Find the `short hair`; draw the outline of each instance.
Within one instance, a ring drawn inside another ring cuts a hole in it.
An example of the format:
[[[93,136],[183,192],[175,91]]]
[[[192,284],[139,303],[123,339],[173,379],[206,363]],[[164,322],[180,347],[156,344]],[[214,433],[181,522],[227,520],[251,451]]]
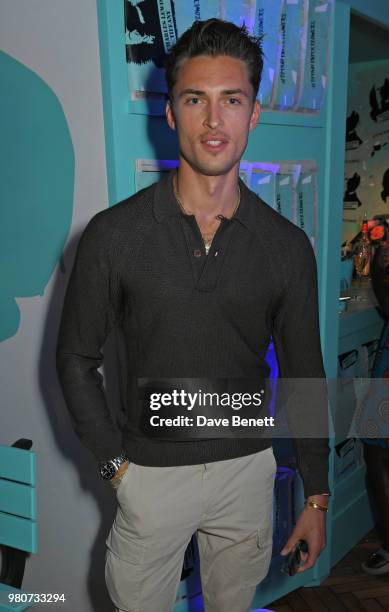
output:
[[[261,45],[262,37],[256,37],[249,34],[245,25],[239,27],[233,23],[214,18],[203,21],[195,21],[190,28],[185,31],[177,41],[165,61],[166,78],[169,99],[172,100],[172,91],[176,83],[178,70],[185,60],[201,55],[214,56],[226,55],[243,61],[247,65],[249,79],[253,89],[255,99],[258,93],[263,66],[263,53]]]

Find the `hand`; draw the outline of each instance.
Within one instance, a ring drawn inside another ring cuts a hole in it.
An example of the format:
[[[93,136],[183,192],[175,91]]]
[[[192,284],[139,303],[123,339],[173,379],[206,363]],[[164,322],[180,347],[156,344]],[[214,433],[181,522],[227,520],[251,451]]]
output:
[[[111,484],[112,488],[117,489],[120,485],[120,483],[129,465],[129,461],[127,460],[121,464],[117,472],[113,478],[109,481]]]
[[[313,567],[319,555],[326,545],[326,512],[307,506],[306,506],[300,515],[296,525],[291,535],[281,552],[282,555],[286,555],[293,550],[299,540],[302,539],[306,541],[308,546],[308,553],[301,552],[300,555],[304,565],[297,570],[298,574]],[[313,496],[311,499],[322,505],[326,505],[328,498],[324,496]]]

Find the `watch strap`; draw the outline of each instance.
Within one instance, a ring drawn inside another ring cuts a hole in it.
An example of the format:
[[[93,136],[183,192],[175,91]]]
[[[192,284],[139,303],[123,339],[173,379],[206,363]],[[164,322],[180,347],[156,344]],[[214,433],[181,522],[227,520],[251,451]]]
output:
[[[124,462],[130,460],[125,452],[122,452],[121,454],[111,459],[104,461],[100,463],[100,474],[104,479],[109,480],[114,477],[120,467]]]

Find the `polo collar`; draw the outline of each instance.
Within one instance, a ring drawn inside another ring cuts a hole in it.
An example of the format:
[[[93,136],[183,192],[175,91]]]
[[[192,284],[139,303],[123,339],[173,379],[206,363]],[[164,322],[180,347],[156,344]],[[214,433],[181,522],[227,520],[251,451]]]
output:
[[[173,178],[176,170],[172,169],[156,184],[153,201],[153,213],[158,223],[161,223],[173,217],[178,217],[183,214],[174,195]],[[255,222],[255,209],[258,205],[256,196],[245,184],[240,178],[239,183],[241,191],[241,201],[233,219],[237,220],[249,230],[253,230]]]

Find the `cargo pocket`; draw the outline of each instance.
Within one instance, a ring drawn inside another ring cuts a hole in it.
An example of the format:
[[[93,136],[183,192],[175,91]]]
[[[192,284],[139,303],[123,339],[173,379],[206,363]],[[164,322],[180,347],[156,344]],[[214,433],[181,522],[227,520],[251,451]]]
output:
[[[242,583],[243,588],[254,587],[260,583],[267,575],[271,560],[272,552],[272,525],[270,520],[268,524],[256,531],[255,535],[248,539],[242,546],[242,552],[244,556],[243,567]]]
[[[141,612],[139,606],[139,602],[142,584],[142,573],[144,554],[144,543],[139,541],[126,542],[126,548],[121,550],[121,557],[109,549],[106,552],[105,565],[105,581],[108,592],[113,603],[121,610],[128,610],[131,605],[131,611],[136,612]]]

